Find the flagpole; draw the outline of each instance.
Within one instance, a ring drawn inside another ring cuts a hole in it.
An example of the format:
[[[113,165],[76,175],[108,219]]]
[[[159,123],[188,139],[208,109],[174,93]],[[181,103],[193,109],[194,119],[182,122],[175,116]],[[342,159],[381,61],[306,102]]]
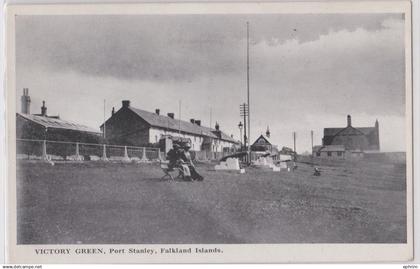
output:
[[[249,142],[248,145],[248,150],[249,156],[248,160],[249,164],[251,161],[251,151],[250,147],[251,143],[250,138],[251,140],[250,131],[250,88],[249,81],[250,83],[249,66],[249,22],[247,22],[247,95],[248,113],[248,138]]]

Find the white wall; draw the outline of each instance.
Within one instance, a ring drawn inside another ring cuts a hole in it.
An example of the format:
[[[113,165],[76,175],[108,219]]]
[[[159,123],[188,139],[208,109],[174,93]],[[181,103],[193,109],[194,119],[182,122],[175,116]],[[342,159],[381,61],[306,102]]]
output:
[[[182,133],[180,135],[178,132],[172,131],[167,131],[162,129],[154,128],[150,128],[149,131],[149,143],[158,143],[161,137],[161,136],[165,135],[180,136],[185,138],[189,138],[191,141],[191,150],[196,151],[200,151],[204,139],[202,136]],[[222,141],[218,139],[213,139],[212,151],[217,152],[222,152],[224,147],[233,147],[233,143],[226,141]]]

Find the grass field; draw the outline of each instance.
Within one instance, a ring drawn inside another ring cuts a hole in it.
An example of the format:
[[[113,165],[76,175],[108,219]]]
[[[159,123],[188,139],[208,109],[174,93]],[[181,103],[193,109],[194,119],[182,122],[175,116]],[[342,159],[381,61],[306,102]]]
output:
[[[208,164],[198,164],[198,169],[205,177],[204,182],[188,182],[161,180],[162,172],[157,164],[131,164],[91,162],[77,163],[57,163],[53,166],[47,163],[19,162],[17,172],[18,216],[18,244],[52,244],[173,243],[399,243],[406,241],[406,204],[405,164],[371,164],[362,162],[343,166],[323,166],[321,177],[312,176],[312,166],[301,163],[296,171],[275,173],[261,168],[248,168],[245,174],[216,171]]]

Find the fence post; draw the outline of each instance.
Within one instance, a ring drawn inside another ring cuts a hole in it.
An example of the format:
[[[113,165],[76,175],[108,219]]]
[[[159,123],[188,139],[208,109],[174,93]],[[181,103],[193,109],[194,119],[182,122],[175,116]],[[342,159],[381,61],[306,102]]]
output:
[[[101,160],[105,161],[109,161],[108,160],[106,152],[106,144],[103,144],[103,152]]]
[[[46,161],[49,161],[46,148],[46,140],[43,140],[43,144],[42,155],[42,159]]]
[[[75,158],[77,161],[81,161],[83,160],[81,156],[80,155],[79,148],[79,144],[80,143],[76,142],[76,153]]]
[[[124,156],[123,161],[126,162],[130,162],[131,160],[128,155],[127,146],[125,146],[124,149]]]
[[[143,162],[148,162],[148,160],[146,154],[146,149],[147,148],[143,147],[142,159],[140,160]]]
[[[162,161],[160,148],[158,148],[158,154],[157,159],[158,161]]]

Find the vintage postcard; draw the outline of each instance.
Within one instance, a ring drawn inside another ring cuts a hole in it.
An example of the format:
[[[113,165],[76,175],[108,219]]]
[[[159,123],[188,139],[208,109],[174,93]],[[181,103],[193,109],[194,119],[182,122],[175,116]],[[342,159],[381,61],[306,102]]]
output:
[[[10,263],[233,263],[409,261],[413,256],[413,193],[411,45],[411,3],[407,1],[346,2],[246,3],[156,3],[117,5],[11,5],[7,7],[7,119],[8,167],[7,174],[7,256]]]

